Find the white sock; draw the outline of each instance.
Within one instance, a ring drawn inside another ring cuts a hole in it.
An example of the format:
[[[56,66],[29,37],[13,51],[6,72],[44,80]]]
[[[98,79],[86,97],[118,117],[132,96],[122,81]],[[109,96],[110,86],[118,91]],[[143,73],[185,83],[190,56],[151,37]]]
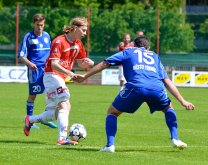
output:
[[[31,116],[29,116],[30,123],[34,123],[45,122],[54,121],[55,119],[55,110],[46,110],[48,111],[44,111],[42,114]]]
[[[58,140],[61,140],[66,138],[67,137],[68,129],[68,123],[69,111],[64,109],[62,109],[58,111],[57,121],[58,123]]]

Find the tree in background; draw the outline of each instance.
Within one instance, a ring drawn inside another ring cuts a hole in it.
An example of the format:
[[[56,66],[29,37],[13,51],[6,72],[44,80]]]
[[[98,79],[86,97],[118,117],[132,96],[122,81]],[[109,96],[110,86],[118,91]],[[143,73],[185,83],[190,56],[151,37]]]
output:
[[[155,51],[157,19],[157,9],[161,10],[160,42],[161,47],[160,49],[162,53],[169,52],[179,52],[192,51],[194,46],[193,44],[194,36],[191,27],[185,23],[185,14],[181,14],[181,7],[184,1],[178,0],[122,0],[122,2],[125,4],[121,5],[121,1],[116,0],[115,1],[109,0],[74,0],[70,1],[56,0],[58,1],[48,0],[44,1],[40,0],[33,1],[23,0],[19,2],[20,4],[20,38],[24,35],[26,31],[30,30],[32,27],[29,21],[36,12],[41,12],[45,14],[46,18],[46,25],[45,29],[50,33],[52,39],[59,34],[62,33],[62,27],[69,23],[70,18],[77,16],[87,16],[87,9],[90,8],[90,43],[91,51],[99,53],[108,53],[112,51],[117,51],[116,47],[122,38],[124,33],[130,33],[133,39],[137,30],[143,30],[150,40],[151,42],[151,49]],[[0,43],[4,44],[15,43],[15,11],[14,7],[3,7],[0,11],[1,26],[0,33]],[[3,6],[9,6],[18,2],[14,0],[9,1],[3,1]],[[42,7],[30,7],[32,6],[44,6]],[[175,6],[171,5],[175,4]]]

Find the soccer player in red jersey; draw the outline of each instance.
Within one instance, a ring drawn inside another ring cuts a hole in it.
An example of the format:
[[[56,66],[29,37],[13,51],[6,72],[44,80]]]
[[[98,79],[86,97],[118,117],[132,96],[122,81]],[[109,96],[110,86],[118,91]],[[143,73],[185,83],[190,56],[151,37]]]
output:
[[[120,42],[119,47],[119,51],[121,51],[125,49],[130,47],[134,47],[134,45],[131,41],[131,38],[129,33],[126,33],[123,38],[123,40],[124,41]]]
[[[69,26],[64,26],[63,31],[65,33],[55,38],[52,43],[50,55],[47,59],[45,66],[44,82],[46,95],[46,111],[39,115],[29,116],[25,116],[25,123],[24,132],[27,137],[30,132],[30,128],[32,123],[39,122],[45,122],[52,121],[57,119],[58,125],[58,138],[57,145],[78,144],[77,142],[71,141],[67,139],[68,125],[68,121],[69,113],[71,106],[69,101],[70,95],[69,91],[65,83],[65,78],[69,75],[72,79],[75,75],[71,70],[76,60],[80,68],[88,68],[94,65],[94,62],[88,58],[87,58],[85,50],[81,40],[87,33],[87,18],[77,17],[72,19]]]
[[[126,33],[123,38],[123,40],[124,41],[120,42],[119,47],[119,51],[123,51],[125,49],[130,47],[134,47],[134,45],[131,41],[131,38],[129,33]],[[119,90],[120,92],[123,88],[124,89],[126,81],[123,74],[123,66],[121,65],[119,65],[118,72],[119,86]]]

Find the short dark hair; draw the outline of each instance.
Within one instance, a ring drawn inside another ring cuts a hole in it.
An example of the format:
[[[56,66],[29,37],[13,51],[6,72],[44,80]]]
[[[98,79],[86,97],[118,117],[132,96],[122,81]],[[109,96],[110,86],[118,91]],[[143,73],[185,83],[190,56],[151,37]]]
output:
[[[150,48],[150,44],[148,38],[144,35],[140,35],[142,36],[138,36],[134,41],[136,47],[143,47],[147,49]]]
[[[33,23],[45,20],[45,18],[43,14],[39,13],[38,13],[34,15],[33,18]]]

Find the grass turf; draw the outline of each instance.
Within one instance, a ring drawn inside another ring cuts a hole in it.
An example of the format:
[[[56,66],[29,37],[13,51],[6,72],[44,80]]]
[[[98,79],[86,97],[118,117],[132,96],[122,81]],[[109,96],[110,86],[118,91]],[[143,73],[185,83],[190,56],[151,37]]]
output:
[[[31,165],[35,164],[48,165],[64,165],[62,164],[79,165],[83,164],[87,165],[122,164],[165,165],[203,165],[208,164],[207,149],[208,151],[208,127],[207,120],[208,116],[207,107],[207,98],[208,88],[178,88],[185,98],[193,102],[196,106],[196,110],[191,112],[186,111],[172,96],[171,98],[178,117],[179,133],[179,138],[188,144],[188,148],[184,150],[173,149],[170,143],[169,132],[165,122],[163,113],[157,112],[151,115],[146,104],[143,104],[137,112],[133,114],[123,114],[118,120],[118,129],[116,139],[116,153],[102,153],[96,152],[106,144],[105,129],[105,118],[107,109],[110,104],[118,92],[118,86],[80,85],[69,84],[72,108],[70,113],[69,126],[75,123],[82,123],[87,129],[87,138],[77,146],[56,146],[57,133],[57,129],[52,129],[46,126],[39,124],[40,128],[39,130],[32,129],[29,137],[26,137],[23,132],[23,118],[26,112],[25,108],[25,104],[27,97],[27,84],[11,83],[0,83],[0,98],[1,102],[0,128],[1,132],[0,137],[0,165],[22,165],[27,164]],[[44,111],[45,103],[44,95],[38,95],[35,105],[35,109],[34,114],[38,114]]]

